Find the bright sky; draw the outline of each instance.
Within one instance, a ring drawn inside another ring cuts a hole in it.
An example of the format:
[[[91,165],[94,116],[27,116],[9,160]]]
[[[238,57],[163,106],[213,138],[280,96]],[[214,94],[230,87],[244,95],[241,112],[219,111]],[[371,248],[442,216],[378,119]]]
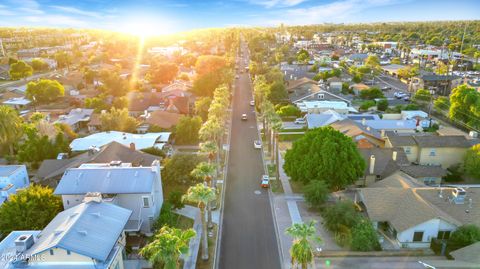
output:
[[[392,21],[456,20],[465,20],[480,19],[480,0],[318,0],[232,0],[228,1],[214,0],[136,0],[132,1],[124,0],[0,0],[0,26],[39,26],[85,28],[96,28],[134,32],[141,31],[147,33],[169,33],[199,28],[234,26],[273,26],[278,25],[282,22],[288,25],[301,25],[327,22],[336,23],[346,23]]]

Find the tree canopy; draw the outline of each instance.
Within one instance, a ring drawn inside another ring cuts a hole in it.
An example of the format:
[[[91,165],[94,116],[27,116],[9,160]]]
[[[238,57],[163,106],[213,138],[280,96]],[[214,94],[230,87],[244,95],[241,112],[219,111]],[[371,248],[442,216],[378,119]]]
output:
[[[179,145],[184,145],[188,144],[190,145],[199,143],[199,131],[202,125],[202,121],[201,117],[197,116],[192,117],[186,116],[182,116],[179,121],[175,128],[175,143]]]
[[[191,172],[197,165],[202,160],[199,156],[190,154],[176,154],[169,158],[165,159],[163,163],[164,168],[162,170],[162,178],[167,185],[175,186],[173,185],[191,185],[203,181],[192,176]]]
[[[10,67],[9,74],[11,79],[14,80],[18,80],[32,75],[33,73],[33,68],[29,65],[27,64],[23,61],[18,61],[16,62],[11,64]]]
[[[475,145],[467,151],[464,164],[465,170],[465,171],[468,175],[473,177],[477,179],[480,179],[480,144],[476,144],[478,145]]]
[[[216,72],[225,67],[227,63],[226,62],[224,57],[213,55],[202,55],[197,58],[197,60],[195,66],[195,70],[196,72],[199,76],[207,74]]]
[[[128,115],[128,108],[121,109],[111,108],[110,112],[102,113],[100,116],[100,120],[102,124],[102,129],[105,131],[110,131],[133,132],[136,130],[138,123],[136,119]]]
[[[285,156],[284,170],[290,176],[293,181],[300,181],[307,183],[313,180],[322,180],[333,190],[337,190],[355,182],[363,174],[365,167],[365,163],[354,142],[348,137],[342,133],[330,127],[323,127],[307,131],[303,137],[293,143],[292,148],[288,150]]]
[[[7,235],[14,230],[42,230],[62,209],[62,202],[60,197],[53,194],[53,190],[50,188],[37,185],[34,185],[19,191],[15,194],[10,196],[8,201],[3,204],[0,208],[0,234]]]
[[[171,62],[164,62],[156,63],[152,65],[152,66],[150,71],[148,75],[151,82],[156,83],[162,83],[164,84],[169,83],[175,78],[178,73],[178,68],[176,64]]]
[[[64,96],[65,91],[64,86],[56,80],[42,79],[37,82],[32,81],[27,84],[26,95],[28,99],[36,101],[40,103],[47,103],[55,101],[59,98]]]
[[[455,120],[459,120],[468,125],[474,128],[480,129],[480,109],[478,109],[480,106],[480,92],[475,91],[475,88],[464,85],[460,85],[452,90],[452,93],[450,97],[450,104],[449,117]]]

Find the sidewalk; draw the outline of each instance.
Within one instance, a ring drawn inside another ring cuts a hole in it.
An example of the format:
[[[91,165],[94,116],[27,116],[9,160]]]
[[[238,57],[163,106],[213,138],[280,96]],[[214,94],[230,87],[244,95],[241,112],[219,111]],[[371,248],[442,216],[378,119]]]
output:
[[[181,209],[176,210],[176,214],[177,213],[188,218],[194,219],[194,223],[193,228],[196,232],[196,237],[191,239],[189,246],[190,252],[188,256],[186,257],[182,255],[182,257],[184,260],[184,264],[183,269],[195,269],[201,239],[202,233],[202,225],[201,221],[200,210],[196,207],[185,205],[185,207]]]

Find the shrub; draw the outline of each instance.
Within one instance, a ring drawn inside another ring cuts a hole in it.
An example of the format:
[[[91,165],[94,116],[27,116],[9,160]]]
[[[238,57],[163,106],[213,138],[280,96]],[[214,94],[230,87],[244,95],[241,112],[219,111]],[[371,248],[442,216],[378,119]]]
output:
[[[371,100],[366,101],[362,102],[362,104],[360,106],[360,110],[368,110],[370,107],[374,107],[375,105],[375,101]]]
[[[329,191],[327,184],[326,185],[324,181],[317,180],[313,180],[304,187],[304,194],[306,202],[312,207],[318,207],[324,204],[328,197]]]
[[[368,251],[381,250],[381,247],[379,243],[377,233],[368,219],[362,217],[360,221],[353,227],[352,232],[351,244],[350,245],[351,250],[358,251]]]
[[[168,197],[168,202],[172,205],[172,209],[180,209],[184,207],[185,206],[182,198],[183,194],[181,191],[176,190],[171,192],[170,193]]]
[[[388,104],[388,100],[384,99],[382,99],[377,102],[377,110],[381,111],[385,111],[388,107],[389,103]]]
[[[480,241],[480,229],[478,226],[471,224],[467,225],[465,225],[460,227],[455,231],[452,234],[448,241],[448,246],[450,251],[451,251],[470,245],[479,241]]]

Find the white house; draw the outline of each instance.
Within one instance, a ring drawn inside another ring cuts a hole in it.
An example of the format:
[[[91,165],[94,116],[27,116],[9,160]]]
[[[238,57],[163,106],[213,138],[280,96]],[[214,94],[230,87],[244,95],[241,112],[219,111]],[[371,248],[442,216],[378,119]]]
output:
[[[141,232],[145,234],[150,234],[152,230],[152,226],[159,214],[163,203],[163,197],[160,166],[159,161],[154,161],[150,167],[132,167],[130,163],[113,162],[100,164],[96,163],[83,164],[78,168],[71,168],[66,170],[54,193],[62,196],[64,208],[68,209],[81,203],[87,193],[96,192],[101,193],[104,201],[126,208],[133,212],[125,228],[126,232]]]
[[[316,113],[320,113],[325,112],[329,110],[332,110],[340,114],[345,114],[357,112],[357,111],[346,102],[342,101],[302,101],[297,103],[296,102],[297,107],[303,112],[310,113],[308,114]]]
[[[5,269],[23,268],[28,269],[50,268],[75,269],[83,268],[110,269],[123,269],[125,253],[124,248],[126,241],[124,231],[132,211],[92,198],[60,213],[41,231],[13,231],[0,242],[0,268]]]
[[[7,200],[9,196],[16,193],[17,189],[24,188],[29,186],[29,180],[27,171],[25,165],[0,165],[0,205]]]
[[[161,150],[165,144],[168,143],[171,132],[152,133],[138,134],[134,134],[115,131],[107,131],[93,134],[82,138],[75,139],[71,142],[70,147],[73,151],[83,151],[88,150],[92,148],[98,148],[115,141],[124,145],[129,146],[133,143],[135,146],[135,148],[139,150],[151,147],[155,147]]]
[[[75,108],[70,111],[67,115],[61,115],[57,121],[57,123],[61,123],[69,125],[72,129],[76,131],[82,128],[82,127],[86,127],[95,109]]]
[[[480,191],[474,188],[466,190],[459,188],[436,188],[416,185],[413,180],[406,173],[403,178],[393,177],[386,178],[368,187],[358,190],[360,203],[375,227],[385,235],[394,240],[399,248],[429,248],[432,238],[448,239],[451,233],[461,225],[470,224],[480,225],[480,209],[479,205]]]

